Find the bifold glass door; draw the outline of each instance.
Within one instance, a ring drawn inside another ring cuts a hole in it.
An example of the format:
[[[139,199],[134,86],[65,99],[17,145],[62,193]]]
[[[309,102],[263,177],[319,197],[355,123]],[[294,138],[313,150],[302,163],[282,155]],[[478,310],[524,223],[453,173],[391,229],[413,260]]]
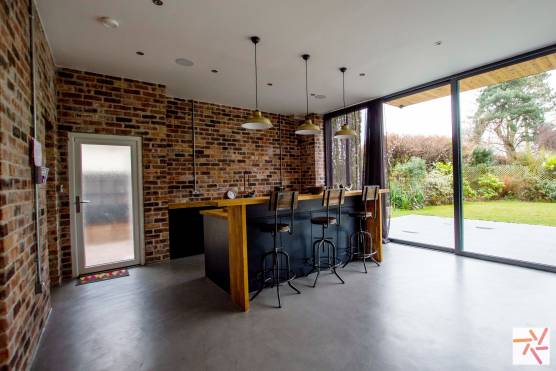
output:
[[[453,167],[452,162],[452,130],[450,85],[447,84],[383,103],[383,114],[385,133],[385,146],[388,180],[390,192],[391,215],[389,239],[443,248],[454,249]]]
[[[463,170],[462,177],[465,201],[463,209],[464,225],[464,252],[543,265],[556,266],[556,115],[555,111],[556,93],[556,53],[544,56],[459,80],[462,138]]]
[[[406,95],[395,96],[384,100],[383,111],[386,159],[392,209],[389,238],[393,240],[421,246],[453,249],[459,254],[536,268],[552,270],[556,269],[556,52],[501,65],[497,68],[451,78],[428,89],[421,89]],[[459,157],[453,162],[454,153]]]

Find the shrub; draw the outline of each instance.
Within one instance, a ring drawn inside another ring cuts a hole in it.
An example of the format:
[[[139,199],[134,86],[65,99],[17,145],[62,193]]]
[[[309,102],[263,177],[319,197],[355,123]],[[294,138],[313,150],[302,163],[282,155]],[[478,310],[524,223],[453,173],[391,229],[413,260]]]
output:
[[[469,201],[473,200],[477,198],[477,193],[471,186],[468,180],[467,179],[463,179],[463,188],[464,196],[465,200]]]
[[[411,210],[423,208],[424,204],[424,196],[423,189],[420,185],[416,184],[404,186],[395,181],[391,181],[390,186],[390,191],[391,203],[394,208]]]
[[[426,170],[425,161],[417,157],[412,157],[408,162],[396,164],[392,170],[392,178],[390,183],[391,201],[394,207],[402,209],[416,209],[424,207],[424,200],[423,185],[426,174]]]
[[[504,183],[500,181],[498,177],[490,173],[482,175],[477,179],[477,194],[480,198],[489,200],[499,197],[504,187]]]
[[[535,173],[541,173],[543,169],[543,160],[545,156],[541,154],[535,153],[530,150],[528,150],[521,152],[517,153],[513,165],[520,165],[526,167],[530,172]]]
[[[426,173],[426,165],[424,160],[420,158],[416,157],[412,157],[409,161],[395,165],[392,172],[392,176],[396,179],[401,183],[422,183],[425,177]]]
[[[403,135],[395,134],[387,134],[386,139],[387,143],[386,147],[388,163],[392,167],[400,163],[404,163],[408,161],[413,157],[418,157],[424,159],[427,164],[431,164],[438,161],[447,162],[451,160],[452,153],[451,138],[446,136]]]
[[[449,204],[453,202],[452,176],[435,169],[428,173],[425,179],[424,189],[425,199],[425,203],[428,205],[436,205]]]
[[[543,180],[540,184],[540,186],[545,197],[547,199],[553,202],[556,202],[556,180]]]
[[[435,162],[433,165],[433,169],[439,172],[444,175],[448,175],[452,176],[453,172],[453,164],[450,162],[444,163],[446,162]]]
[[[483,164],[486,165],[491,165],[493,161],[493,153],[491,149],[482,147],[477,147],[472,151],[471,158],[471,165],[479,165]]]
[[[542,165],[545,172],[548,176],[556,178],[556,155],[554,156],[550,156]]]

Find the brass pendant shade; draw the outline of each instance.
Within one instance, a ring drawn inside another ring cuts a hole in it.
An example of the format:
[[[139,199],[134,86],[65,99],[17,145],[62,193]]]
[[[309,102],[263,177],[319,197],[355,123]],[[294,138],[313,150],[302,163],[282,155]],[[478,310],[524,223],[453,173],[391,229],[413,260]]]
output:
[[[262,115],[261,111],[258,108],[258,77],[257,54],[257,45],[260,41],[260,37],[254,36],[250,38],[254,46],[255,75],[255,84],[256,104],[256,108],[251,117],[245,122],[241,126],[246,129],[255,130],[264,130],[272,128],[273,126],[270,120]]]
[[[299,125],[296,129],[295,134],[300,135],[315,135],[320,133],[320,127],[313,123],[311,119],[307,118],[306,118],[303,124]]]
[[[270,120],[262,115],[262,113],[258,110],[256,110],[248,120],[241,125],[244,128],[252,130],[265,130],[273,127],[273,126]]]
[[[308,92],[308,71],[307,62],[311,55],[305,54],[301,56],[305,62],[305,73],[306,77],[305,81],[306,93],[306,117],[304,123],[300,125],[296,128],[295,135],[317,135],[321,133],[319,126],[313,123],[309,117],[308,98],[309,97]]]
[[[355,131],[352,130],[347,123],[344,123],[338,131],[336,131],[334,137],[337,139],[350,139],[355,137],[356,135]]]
[[[345,120],[340,129],[335,132],[334,138],[339,139],[351,139],[356,137],[356,132],[349,127],[347,114],[344,114]],[[340,70],[342,74],[342,84],[343,100],[344,110],[346,106],[345,95],[345,73],[347,69],[346,67],[341,67]]]

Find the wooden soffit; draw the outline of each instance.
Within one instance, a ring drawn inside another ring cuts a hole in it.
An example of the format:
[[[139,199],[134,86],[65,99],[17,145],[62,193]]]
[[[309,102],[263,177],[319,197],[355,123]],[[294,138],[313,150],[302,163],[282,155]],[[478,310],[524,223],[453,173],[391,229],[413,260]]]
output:
[[[556,53],[526,61],[463,79],[460,82],[460,91],[467,91],[512,80],[545,72],[556,69]],[[450,85],[444,85],[442,86],[392,100],[385,103],[397,107],[404,107],[451,95]]]

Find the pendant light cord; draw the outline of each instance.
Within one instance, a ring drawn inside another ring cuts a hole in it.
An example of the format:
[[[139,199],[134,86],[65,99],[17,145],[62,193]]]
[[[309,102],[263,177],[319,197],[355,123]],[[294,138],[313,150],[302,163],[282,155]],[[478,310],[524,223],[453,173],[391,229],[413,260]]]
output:
[[[254,43],[254,49],[255,67],[255,82],[256,100],[256,109],[258,112],[258,74],[257,55],[257,43]]]
[[[345,92],[345,70],[346,69],[342,70],[342,83],[343,99],[343,103],[344,111],[346,107]],[[344,115],[344,124],[347,125],[348,123],[348,117],[346,112]]]
[[[306,77],[306,113],[307,117],[309,113],[309,104],[308,81],[308,63],[307,59],[305,59],[305,63]]]
[[[342,82],[343,98],[343,105],[344,109],[346,107],[345,94],[345,71],[342,71]]]

